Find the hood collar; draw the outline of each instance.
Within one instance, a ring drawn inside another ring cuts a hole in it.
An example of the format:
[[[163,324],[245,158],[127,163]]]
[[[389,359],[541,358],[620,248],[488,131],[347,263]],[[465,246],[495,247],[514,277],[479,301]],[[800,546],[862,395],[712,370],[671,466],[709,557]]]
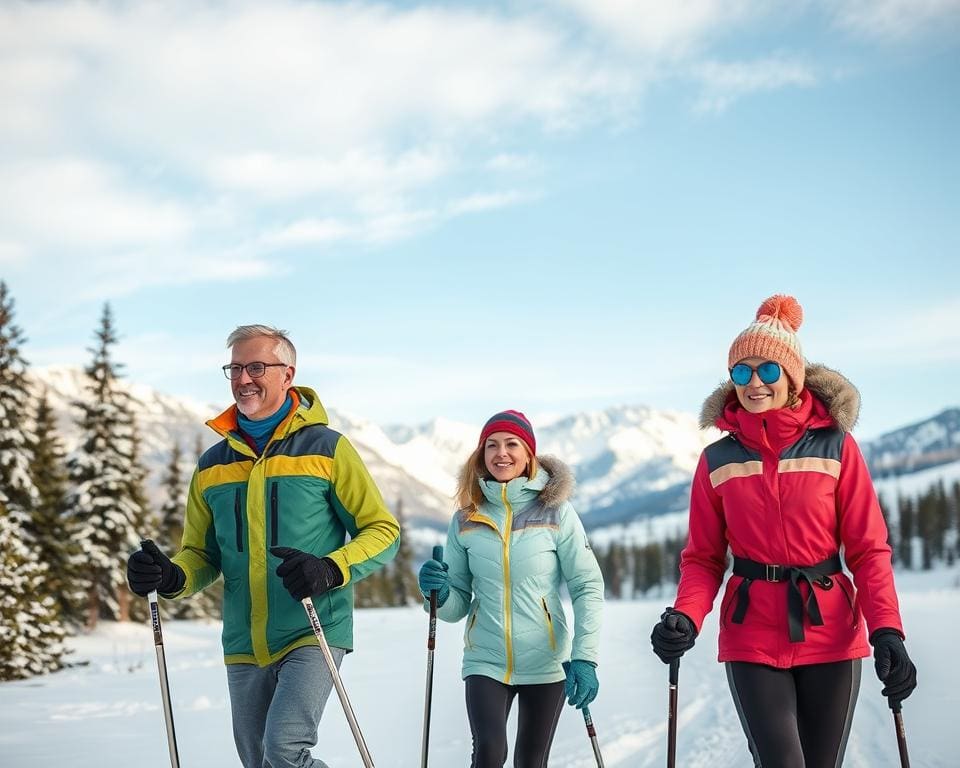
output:
[[[506,498],[511,505],[528,501],[539,495],[541,502],[547,506],[555,506],[569,499],[573,492],[575,485],[573,473],[565,463],[551,455],[537,456],[538,470],[536,475],[532,480],[522,475],[506,483]],[[500,507],[503,503],[503,484],[491,479],[478,478],[478,481],[486,499],[491,503]]]
[[[812,404],[811,417],[823,416],[845,432],[851,432],[859,416],[860,404],[860,394],[851,382],[838,372],[820,364],[807,364],[805,371],[805,386],[799,395],[804,402],[811,397],[817,402]],[[699,424],[701,428],[717,427],[725,431],[738,431],[737,424],[741,415],[751,415],[742,408],[737,400],[733,383],[727,380],[716,388],[705,401],[701,410]],[[803,411],[805,405],[801,404],[797,411]]]
[[[284,424],[289,423],[291,429],[295,430],[302,426],[315,423],[328,424],[328,416],[315,391],[307,387],[293,387],[288,390],[293,396],[294,403],[290,413],[277,429]],[[237,413],[237,407],[235,402],[216,417],[206,422],[209,427],[219,434],[224,437],[238,430]]]

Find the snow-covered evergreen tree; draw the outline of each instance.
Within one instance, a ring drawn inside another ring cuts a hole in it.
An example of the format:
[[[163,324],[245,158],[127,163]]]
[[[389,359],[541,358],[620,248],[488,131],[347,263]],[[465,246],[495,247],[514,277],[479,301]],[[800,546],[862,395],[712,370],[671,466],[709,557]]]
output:
[[[62,643],[64,632],[57,616],[46,578],[46,566],[38,556],[35,524],[31,517],[39,498],[30,473],[34,436],[31,431],[28,407],[30,397],[26,377],[26,362],[19,351],[25,340],[21,330],[14,322],[14,303],[5,282],[0,279],[0,680],[19,679],[60,668],[64,649]]]
[[[25,341],[22,331],[14,322],[14,302],[5,282],[0,279],[0,490],[6,501],[8,514],[19,529],[20,535],[32,538],[33,531],[29,514],[38,497],[29,471],[32,437],[28,424],[30,395],[26,375],[27,364],[20,351]]]
[[[34,421],[34,438],[30,471],[38,496],[31,513],[32,526],[36,537],[36,551],[40,562],[47,564],[46,586],[57,606],[57,614],[68,620],[80,612],[85,595],[77,587],[76,563],[79,559],[79,547],[68,530],[65,514],[68,489],[66,466],[66,453],[58,433],[55,414],[49,403],[47,394],[44,389],[38,398]]]
[[[75,539],[81,545],[82,553],[78,564],[86,594],[85,625],[92,629],[100,618],[128,620],[131,594],[125,583],[126,559],[139,545],[141,531],[147,531],[147,511],[143,488],[144,471],[139,463],[136,426],[131,398],[117,386],[120,365],[112,360],[112,354],[117,338],[109,305],[105,305],[99,328],[95,333],[96,345],[92,350],[93,360],[85,370],[87,377],[87,399],[73,404],[80,410],[81,444],[67,462],[72,489],[67,504],[68,520]]]
[[[52,597],[37,597],[45,593],[45,565],[41,563],[23,540],[19,526],[9,513],[5,500],[0,493],[0,681],[22,679],[61,668],[66,650],[63,644],[63,627],[57,619],[55,605]]]

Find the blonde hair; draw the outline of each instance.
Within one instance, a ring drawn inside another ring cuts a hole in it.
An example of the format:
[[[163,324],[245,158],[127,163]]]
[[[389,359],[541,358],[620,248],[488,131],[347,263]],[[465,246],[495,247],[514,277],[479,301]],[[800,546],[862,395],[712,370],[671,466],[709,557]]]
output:
[[[457,489],[455,499],[459,509],[475,511],[485,499],[478,479],[488,479],[492,477],[486,466],[484,457],[485,445],[481,443],[470,455],[459,472]],[[538,469],[538,463],[535,455],[531,453],[524,442],[520,441],[526,451],[528,462],[526,470],[528,478],[532,479],[536,476]]]
[[[227,338],[226,347],[231,348],[240,341],[257,338],[268,338],[276,341],[275,353],[280,361],[289,366],[296,366],[296,350],[288,336],[288,332],[274,327],[260,324],[238,326]]]

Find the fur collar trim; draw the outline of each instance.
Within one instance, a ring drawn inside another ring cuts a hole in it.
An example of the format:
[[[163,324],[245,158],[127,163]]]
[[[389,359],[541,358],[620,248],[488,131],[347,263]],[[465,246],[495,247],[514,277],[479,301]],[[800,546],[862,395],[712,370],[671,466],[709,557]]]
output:
[[[819,364],[808,364],[805,369],[805,389],[822,402],[837,425],[843,432],[851,432],[859,416],[860,404],[860,395],[855,386],[839,372]],[[728,380],[716,388],[705,401],[700,412],[699,424],[702,429],[715,427],[723,415],[725,405],[731,397],[735,397],[733,382]]]

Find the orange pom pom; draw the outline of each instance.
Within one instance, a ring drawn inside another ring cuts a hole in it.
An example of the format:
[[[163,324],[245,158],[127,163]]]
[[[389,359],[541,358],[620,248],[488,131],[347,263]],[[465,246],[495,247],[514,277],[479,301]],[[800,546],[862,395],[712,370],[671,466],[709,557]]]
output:
[[[793,332],[797,331],[803,322],[803,311],[801,306],[793,296],[778,294],[766,299],[761,305],[757,312],[756,319],[762,321],[769,319],[775,319],[779,320],[789,327]]]

